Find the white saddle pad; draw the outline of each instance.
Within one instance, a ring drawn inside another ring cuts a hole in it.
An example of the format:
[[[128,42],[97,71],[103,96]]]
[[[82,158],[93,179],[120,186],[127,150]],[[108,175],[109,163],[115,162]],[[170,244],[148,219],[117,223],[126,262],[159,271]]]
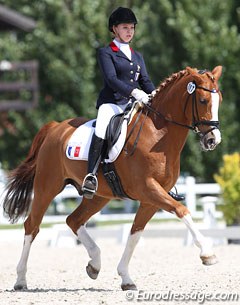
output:
[[[89,148],[91,143],[92,135],[94,131],[94,127],[92,127],[92,125],[95,120],[91,120],[77,128],[72,135],[68,143],[66,150],[66,155],[69,159],[74,160],[83,160],[87,161],[88,160],[88,156]],[[121,133],[118,140],[109,152],[108,156],[109,158],[104,162],[114,162],[117,158],[122,150],[123,147],[125,142],[127,131],[127,122],[126,118],[123,122],[122,126]]]

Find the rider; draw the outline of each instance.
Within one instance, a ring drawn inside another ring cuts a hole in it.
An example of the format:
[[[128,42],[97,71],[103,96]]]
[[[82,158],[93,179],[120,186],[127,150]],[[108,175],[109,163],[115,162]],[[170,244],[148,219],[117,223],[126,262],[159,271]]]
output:
[[[88,159],[88,173],[83,182],[82,188],[83,194],[86,198],[91,199],[97,190],[98,182],[96,175],[97,169],[102,157],[104,143],[107,127],[113,115],[123,112],[129,102],[130,99],[135,99],[142,104],[148,103],[150,93],[153,97],[155,93],[155,88],[148,75],[142,55],[138,52],[131,49],[129,44],[132,40],[134,36],[136,24],[138,23],[135,15],[131,9],[123,7],[119,7],[113,11],[109,18],[109,29],[113,34],[114,38],[110,45],[100,49],[98,53],[98,60],[104,81],[104,86],[99,95],[97,102],[97,106],[98,112],[95,130],[90,147]]]

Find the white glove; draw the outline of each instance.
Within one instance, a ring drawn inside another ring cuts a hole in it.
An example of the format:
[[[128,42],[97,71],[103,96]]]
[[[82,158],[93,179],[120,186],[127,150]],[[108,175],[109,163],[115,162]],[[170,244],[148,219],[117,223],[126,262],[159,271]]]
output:
[[[150,95],[151,95],[152,98],[156,95],[157,91],[158,90],[153,90]]]
[[[147,104],[149,102],[149,98],[148,94],[144,92],[144,91],[137,88],[135,88],[131,93],[132,96],[138,101],[144,104]]]

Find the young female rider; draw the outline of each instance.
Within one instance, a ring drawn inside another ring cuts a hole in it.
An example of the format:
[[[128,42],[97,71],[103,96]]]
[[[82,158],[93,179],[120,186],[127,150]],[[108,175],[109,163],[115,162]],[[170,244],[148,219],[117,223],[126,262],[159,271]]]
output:
[[[97,102],[97,106],[98,112],[95,130],[90,147],[88,159],[88,173],[83,182],[82,191],[83,189],[83,195],[89,199],[93,197],[96,191],[98,183],[96,175],[96,168],[99,163],[99,158],[101,158],[106,132],[107,127],[113,115],[123,112],[127,105],[130,99],[135,99],[144,105],[149,102],[149,94],[155,95],[155,87],[149,78],[142,55],[138,52],[132,50],[129,45],[134,36],[137,19],[133,12],[129,8],[119,7],[109,16],[109,30],[113,33],[114,37],[113,41],[106,47],[100,49],[98,53],[98,60],[104,81],[104,86],[99,95]]]

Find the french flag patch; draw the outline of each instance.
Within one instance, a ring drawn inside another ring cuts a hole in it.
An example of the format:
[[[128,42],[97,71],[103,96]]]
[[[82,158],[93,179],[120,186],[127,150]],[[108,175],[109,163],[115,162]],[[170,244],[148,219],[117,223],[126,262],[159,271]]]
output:
[[[68,156],[71,157],[72,146],[69,146],[67,152]]]
[[[76,146],[74,152],[74,157],[79,157],[80,151],[80,146]]]

